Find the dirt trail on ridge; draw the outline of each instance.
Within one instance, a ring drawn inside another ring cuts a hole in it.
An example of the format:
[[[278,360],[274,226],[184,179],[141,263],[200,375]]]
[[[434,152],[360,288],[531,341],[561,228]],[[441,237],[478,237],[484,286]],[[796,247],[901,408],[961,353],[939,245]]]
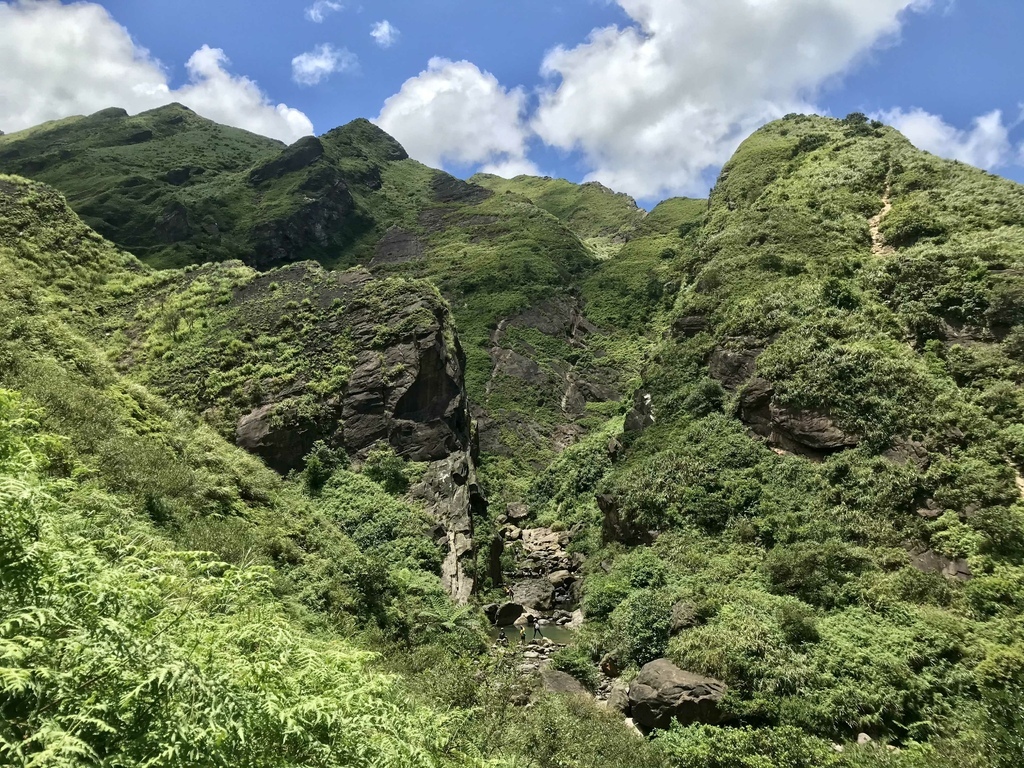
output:
[[[872,240],[872,254],[879,256],[892,254],[895,250],[886,244],[885,239],[880,230],[881,225],[892,208],[891,196],[892,190],[892,170],[890,166],[886,181],[886,187],[882,197],[883,206],[879,213],[869,220],[869,229]]]

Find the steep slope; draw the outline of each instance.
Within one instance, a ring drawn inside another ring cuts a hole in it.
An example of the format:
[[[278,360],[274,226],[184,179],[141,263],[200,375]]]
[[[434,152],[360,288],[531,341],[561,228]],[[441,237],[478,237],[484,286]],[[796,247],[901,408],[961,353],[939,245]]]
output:
[[[563,184],[543,200],[576,200],[555,208],[565,223],[521,195],[498,194],[410,161],[398,143],[364,120],[285,146],[207,121],[177,104],[132,117],[114,109],[0,138],[0,167],[44,180],[65,191],[72,206],[103,234],[155,266],[238,260],[260,271],[313,258],[326,267],[362,267],[370,273],[349,274],[350,290],[304,266],[266,279],[232,262],[191,273],[180,292],[174,275],[138,283],[131,308],[117,310],[107,329],[124,334],[118,354],[175,402],[202,414],[224,434],[229,434],[246,405],[268,407],[296,377],[303,381],[286,399],[309,405],[311,390],[336,391],[349,366],[359,367],[329,304],[360,307],[359,293],[379,291],[392,310],[409,299],[376,278],[430,279],[450,304],[463,342],[467,394],[474,407],[481,453],[492,457],[489,483],[497,490],[523,484],[527,475],[610,415],[638,370],[639,349],[616,336],[612,311],[597,325],[586,318],[583,294],[589,277],[606,270],[580,238],[637,230],[643,215],[629,199],[598,187]],[[329,397],[317,397],[303,431],[307,437],[278,466],[292,468],[312,439],[332,435]],[[663,293],[646,267],[635,273],[619,302],[644,322],[635,294]],[[614,273],[589,292],[595,296],[614,290]],[[266,393],[252,389],[256,378],[266,378]],[[395,443],[406,456],[422,457]],[[400,360],[387,362],[393,374]]]
[[[663,764],[655,750],[640,744],[613,716],[586,703],[545,696],[509,669],[509,659],[486,654],[478,617],[450,603],[442,588],[444,546],[435,545],[436,523],[402,492],[425,469],[422,463],[404,465],[385,449],[366,454],[362,473],[353,472],[330,450],[314,449],[302,475],[283,479],[157,394],[159,365],[199,352],[197,339],[215,345],[223,328],[211,314],[186,314],[151,340],[140,311],[171,311],[180,298],[225,296],[239,332],[256,319],[244,310],[267,290],[263,315],[279,307],[269,286],[240,264],[156,274],[82,224],[53,189],[13,177],[0,177],[0,737],[0,756],[10,764],[423,766],[518,765],[539,753],[588,768]],[[431,312],[401,319],[379,314],[378,334],[388,343],[405,333],[435,341],[437,293],[427,290],[415,302]],[[307,264],[284,269],[280,282],[296,272],[311,291],[341,290],[349,308],[360,299],[361,273],[327,274]],[[384,312],[390,296],[404,309],[419,284],[394,278],[382,281],[375,309]],[[439,484],[424,483],[418,494],[451,502],[459,497],[457,467],[448,466]],[[314,348],[299,362],[309,374],[319,362]],[[534,700],[532,708],[507,707],[510,696]],[[365,646],[389,655],[371,665]],[[381,665],[401,671],[409,680],[381,673]]]
[[[370,283],[363,272],[328,274],[314,265],[298,265],[264,276],[235,263],[183,272],[153,272],[85,227],[51,189],[6,176],[0,187],[0,224],[6,348],[3,384],[29,396],[53,415],[64,414],[60,432],[73,437],[76,449],[100,464],[111,487],[143,502],[158,521],[180,524],[197,514],[282,518],[264,531],[272,548],[273,528],[289,519],[273,502],[280,480],[213,434],[167,403],[208,415],[204,421],[283,472],[300,468],[311,450],[332,466],[382,444],[419,462],[416,479],[432,489],[441,475],[462,491],[425,493],[434,520],[412,507],[395,511],[408,520],[396,532],[415,539],[428,555],[421,564],[441,576],[448,591],[465,601],[473,583],[465,562],[472,559],[472,510],[484,503],[474,484],[461,354],[445,307],[432,287],[398,278]],[[444,537],[444,545],[435,551],[431,538]]]
[[[807,734],[848,743],[861,732],[903,748],[900,765],[1011,765],[1020,760],[1020,677],[1024,518],[1020,484],[1021,385],[1024,375],[1018,352],[1024,237],[1024,187],[919,151],[893,130],[853,114],[844,121],[794,116],[765,127],[748,139],[722,171],[695,248],[674,258],[683,282],[620,438],[623,445],[609,455],[598,441],[566,452],[531,490],[536,502],[551,510],[582,509],[583,522],[594,526],[593,493],[601,510],[601,548],[589,552],[583,607],[591,625],[581,645],[614,666],[635,668],[665,655],[682,668],[727,683],[726,712],[737,722],[758,727],[735,743],[740,754],[758,754],[772,728],[798,728]],[[873,224],[886,247],[873,248]]]
[[[598,254],[607,257],[637,230],[645,215],[632,198],[622,193],[616,193],[597,182],[577,184],[565,180],[546,177],[519,176],[511,180],[488,174],[478,174],[468,180],[497,193],[521,195],[560,220]]]

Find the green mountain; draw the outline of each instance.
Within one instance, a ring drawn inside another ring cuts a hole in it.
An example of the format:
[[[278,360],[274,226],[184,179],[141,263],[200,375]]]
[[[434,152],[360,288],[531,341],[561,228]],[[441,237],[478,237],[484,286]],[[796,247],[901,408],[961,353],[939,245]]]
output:
[[[856,114],[842,120],[791,115],[754,133],[724,168],[709,200],[670,199],[647,213],[601,185],[479,175],[465,182],[412,161],[395,141],[364,120],[285,146],[170,106],[132,117],[110,109],[0,138],[0,210],[0,755],[12,765],[775,766],[1011,767],[1024,761],[1024,478],[1024,187],[917,150],[895,131]],[[484,617],[508,625],[522,613],[551,618],[548,642],[491,646]]]

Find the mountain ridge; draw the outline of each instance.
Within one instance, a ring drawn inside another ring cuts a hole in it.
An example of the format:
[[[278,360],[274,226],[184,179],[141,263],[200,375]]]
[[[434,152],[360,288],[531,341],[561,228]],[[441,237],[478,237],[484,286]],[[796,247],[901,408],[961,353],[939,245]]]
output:
[[[855,113],[842,120],[794,115],[762,127],[737,148],[707,200],[668,199],[646,215],[607,189],[541,178],[459,180],[415,163],[366,120],[268,152],[235,136],[254,162],[225,161],[240,221],[258,209],[271,230],[251,230],[275,248],[171,270],[149,266],[83,225],[57,192],[36,182],[0,177],[0,247],[4,247],[0,385],[44,409],[36,419],[68,445],[53,471],[61,482],[88,478],[183,549],[210,549],[234,568],[255,559],[277,573],[272,595],[290,620],[378,650],[416,704],[459,720],[432,764],[466,765],[534,757],[548,765],[931,767],[1009,768],[1019,757],[1024,559],[1024,421],[1024,187],[918,151],[895,131]],[[582,626],[565,646],[485,649],[481,618],[520,610],[565,621],[577,609]],[[87,190],[72,144],[40,152],[41,132],[0,139],[0,171],[45,155],[37,174],[66,172],[72,193]],[[100,119],[155,136],[113,148],[159,158],[137,182],[170,194],[190,185],[159,178],[185,165],[156,135],[171,109],[138,125],[111,111]],[[641,741],[623,725],[623,714],[659,737]],[[153,207],[126,193],[126,217]],[[304,219],[321,205],[341,217]],[[583,694],[545,696],[536,685]],[[82,119],[51,130],[81,131]]]

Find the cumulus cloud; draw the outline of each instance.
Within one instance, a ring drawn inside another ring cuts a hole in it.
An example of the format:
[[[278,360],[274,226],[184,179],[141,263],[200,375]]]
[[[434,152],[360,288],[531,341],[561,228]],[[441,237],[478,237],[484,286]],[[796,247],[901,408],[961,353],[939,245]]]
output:
[[[315,23],[322,23],[329,14],[343,9],[343,4],[332,0],[315,0],[314,3],[305,9],[305,15],[307,19]]]
[[[462,165],[489,164],[496,168],[510,168],[512,163],[519,163],[521,168],[527,168],[526,159],[528,131],[523,120],[526,103],[525,93],[519,88],[509,90],[503,87],[493,75],[466,61],[455,62],[442,58],[432,58],[425,71],[405,82],[398,93],[387,99],[376,122],[403,144],[411,156],[429,165],[440,166],[448,162]]]
[[[116,105],[134,113],[178,101],[208,118],[290,142],[313,131],[312,122],[300,111],[283,104],[273,104],[254,81],[227,71],[228,60],[222,50],[203,45],[185,64],[190,82],[178,89],[170,88],[166,69],[144,49],[134,44],[127,30],[116,22],[101,5],[90,3],[63,4],[48,0],[41,2],[0,3],[0,129],[10,132],[69,115],[89,113]]]
[[[397,42],[401,32],[387,20],[383,20],[372,25],[371,32],[371,36],[378,45],[383,48],[389,48]]]
[[[542,71],[552,82],[543,92],[531,126],[546,143],[564,150],[581,150],[592,171],[589,177],[642,198],[667,193],[698,192],[702,173],[724,162],[748,133],[766,121],[793,111],[810,111],[819,88],[854,65],[868,50],[898,35],[904,12],[926,7],[931,0],[615,0],[635,23],[625,27],[612,26],[594,30],[587,41],[573,48],[556,47],[543,59]]]
[[[907,111],[898,108],[878,114],[877,118],[892,125],[918,147],[941,157],[958,160],[988,170],[994,169],[1016,161],[1009,135],[1010,127],[1005,124],[1002,113],[999,109],[976,118],[970,129],[959,129],[947,123],[940,117],[918,108]]]
[[[480,170],[484,173],[492,174],[506,178],[512,178],[522,175],[529,175],[533,176],[542,175],[537,166],[533,162],[526,158],[519,157],[506,159],[502,161],[485,165]]]
[[[358,60],[355,54],[346,49],[339,49],[329,44],[322,44],[317,46],[312,50],[299,55],[292,59],[292,75],[295,82],[301,85],[309,86],[317,84],[328,77],[333,73],[351,71],[356,68]]]

